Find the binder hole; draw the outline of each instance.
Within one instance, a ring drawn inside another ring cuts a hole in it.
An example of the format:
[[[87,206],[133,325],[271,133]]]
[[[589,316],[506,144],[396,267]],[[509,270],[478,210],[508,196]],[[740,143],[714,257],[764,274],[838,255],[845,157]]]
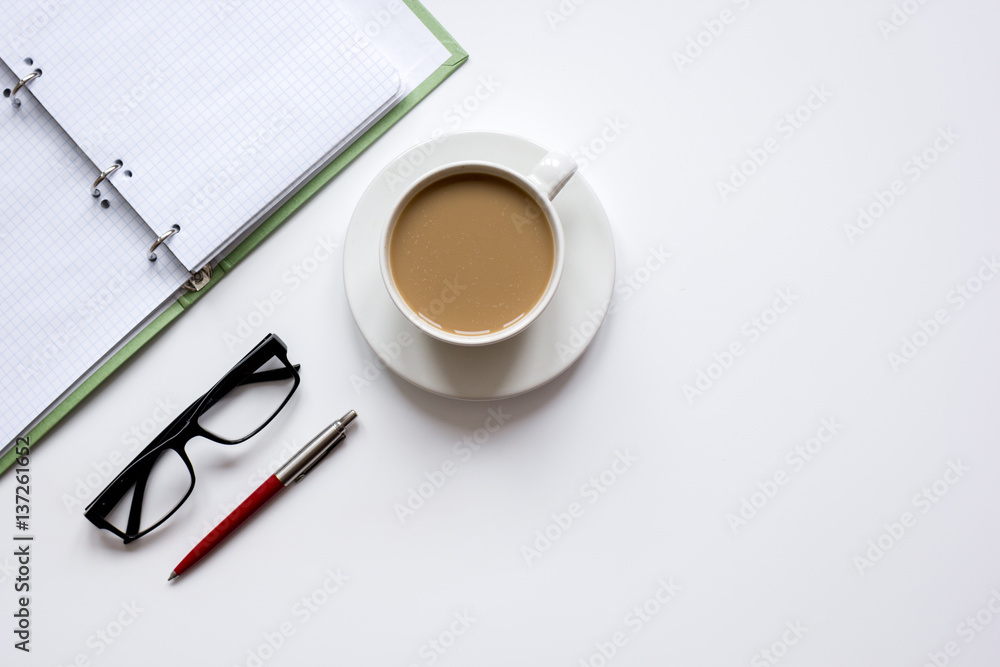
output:
[[[132,177],[132,173],[131,170],[125,170],[123,173],[125,177],[131,178]]]
[[[178,232],[181,230],[180,226],[176,224],[175,224],[171,226],[173,227],[172,228]]]
[[[120,167],[123,165],[123,161],[121,159],[117,159],[116,161],[115,159],[115,164]]]
[[[101,207],[106,209],[109,208],[110,204],[109,200],[105,199],[100,202]]]
[[[11,89],[9,88],[5,89],[4,88],[3,95],[5,97],[10,97],[11,93]]]
[[[24,59],[24,63],[27,65],[33,65],[33,59],[29,57],[28,57]]]

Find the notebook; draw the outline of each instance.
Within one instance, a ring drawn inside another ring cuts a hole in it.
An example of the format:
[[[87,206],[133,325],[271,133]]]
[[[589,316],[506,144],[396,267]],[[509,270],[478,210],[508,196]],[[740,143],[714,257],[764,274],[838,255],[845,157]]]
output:
[[[466,55],[417,2],[395,3],[395,33],[408,29],[417,45],[430,33],[439,52],[423,51],[440,60],[430,67],[387,56],[340,5],[321,1],[136,3],[121,1],[0,6],[0,41],[0,150],[5,166],[0,181],[7,203],[0,222],[0,262],[5,288],[0,294],[0,445],[8,444],[48,412],[63,413],[199,295],[177,296],[212,284],[352,157],[465,60]],[[32,431],[36,438],[54,422]]]

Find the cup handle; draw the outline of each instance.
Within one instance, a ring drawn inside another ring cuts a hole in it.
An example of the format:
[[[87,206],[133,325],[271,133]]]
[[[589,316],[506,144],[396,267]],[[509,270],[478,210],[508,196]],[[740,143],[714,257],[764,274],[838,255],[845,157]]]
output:
[[[578,169],[578,165],[573,157],[561,151],[553,151],[545,155],[542,159],[533,169],[527,179],[532,183],[550,200],[554,199],[567,182]]]

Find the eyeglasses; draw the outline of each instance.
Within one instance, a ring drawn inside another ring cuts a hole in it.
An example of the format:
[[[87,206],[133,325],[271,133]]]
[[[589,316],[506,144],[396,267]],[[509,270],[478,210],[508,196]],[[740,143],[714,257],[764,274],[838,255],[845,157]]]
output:
[[[210,390],[197,399],[166,427],[86,508],[85,517],[98,527],[114,533],[127,544],[147,534],[167,520],[189,497],[195,485],[195,470],[184,448],[191,439],[200,436],[227,446],[243,442],[263,429],[287,403],[299,384],[298,365],[291,365],[287,357],[287,347],[277,335],[269,334]],[[132,499],[127,503],[123,502],[130,494]]]

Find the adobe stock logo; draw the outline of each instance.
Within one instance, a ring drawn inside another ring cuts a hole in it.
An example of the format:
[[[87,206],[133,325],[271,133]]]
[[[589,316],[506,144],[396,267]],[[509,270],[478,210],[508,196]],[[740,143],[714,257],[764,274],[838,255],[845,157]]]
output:
[[[145,609],[132,600],[131,602],[120,602],[120,610],[114,611],[111,619],[93,632],[87,638],[85,644],[87,651],[77,652],[72,661],[65,664],[72,666],[90,665],[92,660],[101,656],[118,641],[128,628],[132,626]]]
[[[287,616],[269,630],[259,634],[260,640],[256,640],[245,649],[245,657],[235,663],[236,667],[261,667],[275,656],[297,632],[298,627],[307,623],[328,604],[343,588],[350,579],[340,568],[326,569],[324,581],[293,604],[289,615],[297,620],[298,626]]]
[[[394,502],[393,509],[401,525],[405,523],[443,488],[448,481],[459,472],[461,464],[466,463],[507,423],[511,420],[512,416],[505,412],[502,404],[487,409],[486,414],[481,426],[475,429],[453,444],[452,451],[453,456],[447,457],[437,468],[425,471],[423,480],[407,489],[407,495],[404,502]]]
[[[291,294],[297,292],[329,259],[339,257],[339,242],[330,234],[316,238],[314,247],[280,275],[282,283],[289,286],[287,290],[282,288],[274,288],[266,296],[253,300],[253,308],[245,315],[239,318],[234,329],[223,333],[223,341],[231,352],[252,338],[256,338],[256,333],[268,319],[274,315],[286,302]]]
[[[926,653],[928,660],[922,667],[945,667],[951,663],[951,659],[960,655],[962,648],[958,641],[959,637],[967,645],[976,640],[992,623],[996,618],[1000,617],[1000,592],[996,587],[990,590],[991,595],[981,608],[970,614],[957,624],[954,631],[956,638],[948,641],[938,650]]]
[[[24,19],[22,24],[18,26],[13,26],[13,30],[8,37],[12,51],[20,51],[28,41],[43,33],[64,8],[66,3],[53,0],[46,0],[37,4],[33,11]]]
[[[762,481],[756,482],[757,490],[741,498],[737,511],[726,514],[726,521],[734,535],[752,521],[806,465],[821,453],[826,445],[830,444],[845,426],[834,417],[822,419],[815,435],[789,449],[783,459],[788,468],[780,468]]]
[[[612,144],[616,143],[630,126],[630,124],[616,115],[614,118],[606,118],[603,127],[595,136],[585,143],[578,146],[575,150],[571,151],[570,156],[577,162],[579,171],[583,174],[590,165],[596,162],[600,156],[604,154]]]
[[[91,461],[90,470],[75,478],[72,493],[64,492],[60,498],[67,512],[77,512],[111,479],[123,468],[127,461],[127,457],[136,453],[149,439],[180,411],[181,406],[169,398],[164,399],[158,398],[154,402],[154,407],[149,416],[136,423],[121,433],[120,440],[122,447],[111,451],[106,457],[96,461]]]
[[[445,279],[441,290],[439,296],[431,300],[426,306],[428,312],[435,317],[441,315],[447,308],[451,304],[455,302],[468,287],[460,282],[458,274],[454,279]]]
[[[552,31],[556,30],[559,25],[567,21],[577,10],[581,6],[587,2],[587,0],[561,0],[555,9],[548,9],[543,13]]]
[[[910,19],[914,16],[921,10],[928,0],[904,0],[901,2],[893,5],[893,9],[888,18],[879,20],[876,25],[884,40],[888,41],[892,36],[908,23]]]
[[[703,29],[699,30],[696,34],[689,37],[683,50],[674,50],[673,59],[679,73],[683,74],[686,67],[690,66],[716,44],[717,40],[721,38],[728,26],[736,24],[739,14],[730,9],[722,9],[716,16],[702,22]],[[749,9],[754,0],[732,0],[741,12]]]
[[[895,178],[883,188],[876,188],[867,203],[857,209],[855,223],[843,223],[843,230],[847,239],[852,245],[886,215],[909,191],[910,184],[916,184],[955,144],[960,136],[950,125],[938,129],[934,140],[921,151],[913,154],[905,161],[901,169],[903,178]]]
[[[473,91],[447,109],[443,115],[444,126],[435,127],[430,134],[430,140],[420,145],[417,150],[410,151],[392,171],[385,172],[383,180],[392,192],[396,192],[398,188],[408,186],[421,167],[440,145],[446,141],[474,114],[480,109],[484,102],[493,96],[504,84],[493,75],[478,77],[477,85]]]
[[[672,255],[665,251],[662,245],[657,248],[649,245],[646,260],[615,282],[612,296],[599,307],[585,311],[585,317],[578,324],[569,328],[567,337],[555,343],[555,350],[561,362],[571,358],[589,343],[590,339],[597,331],[605,317],[609,317],[618,311],[620,307],[638,293],[649,282],[653,275],[662,269]]]
[[[458,640],[465,636],[478,620],[467,610],[453,613],[451,623],[443,630],[423,643],[417,651],[418,656],[422,659],[422,663],[412,662],[407,667],[420,667],[420,665],[431,665],[441,658],[456,644]]]
[[[584,659],[579,660],[578,667],[606,667],[632,639],[646,628],[682,590],[672,577],[661,577],[656,580],[657,587],[653,593],[632,608],[623,618],[622,625],[631,631],[630,635],[623,629],[616,630],[603,641],[595,642],[593,651]]]
[[[359,24],[352,40],[339,44],[337,48],[343,53],[352,54],[360,54],[370,46],[372,40],[379,36],[394,20],[405,9],[402,0],[390,0],[382,7],[370,13],[371,19],[366,21],[363,25]]]
[[[529,566],[540,558],[576,524],[586,511],[586,506],[579,502],[573,501],[567,504],[564,510],[550,514],[551,521],[542,528],[534,531],[534,540],[521,546],[521,555]],[[579,490],[580,496],[588,501],[588,505],[594,504],[610,490],[619,480],[639,459],[626,449],[616,451],[614,460],[609,466],[583,483]]]
[[[364,363],[361,374],[353,373],[348,377],[356,394],[360,394],[362,390],[369,386],[374,382],[379,379],[392,362],[401,356],[404,350],[414,343],[414,338],[405,331],[400,331],[395,338],[387,343],[378,343],[373,345],[375,356],[375,361],[368,360]]]
[[[827,89],[825,84],[810,87],[809,93],[801,105],[784,114],[774,127],[779,136],[772,136],[765,139],[759,147],[752,147],[746,151],[747,158],[733,165],[727,180],[717,180],[716,187],[722,203],[726,203],[758,173],[782,147],[782,142],[788,142],[832,99],[833,93]]]
[[[801,622],[797,620],[785,624],[786,629],[779,638],[753,656],[750,662],[751,667],[767,667],[775,664],[788,653],[789,649],[798,643],[809,629],[802,626]]]
[[[718,382],[733,366],[736,360],[744,355],[751,344],[760,340],[761,336],[772,328],[784,314],[788,312],[799,298],[788,289],[780,289],[775,292],[775,297],[771,304],[740,325],[739,332],[747,340],[739,339],[734,340],[721,351],[713,354],[713,360],[703,368],[697,368],[694,384],[686,383],[681,388],[688,404],[692,405]]]
[[[952,314],[959,312],[975,298],[979,293],[1000,271],[1000,262],[995,254],[989,257],[982,257],[979,265],[973,275],[955,285],[946,295],[946,302],[952,305],[951,313],[947,308],[937,308],[929,318],[918,320],[917,327],[911,334],[904,335],[900,340],[899,348],[887,353],[887,360],[892,370],[898,373],[901,367],[909,363],[942,332],[944,326],[951,322]]]
[[[865,572],[883,559],[887,553],[905,537],[916,525],[920,516],[928,514],[971,469],[959,459],[948,461],[948,467],[939,478],[926,485],[911,498],[911,504],[920,514],[907,511],[902,512],[897,519],[883,524],[884,531],[874,539],[868,541],[866,550],[853,557],[852,561],[860,576],[864,576]]]

